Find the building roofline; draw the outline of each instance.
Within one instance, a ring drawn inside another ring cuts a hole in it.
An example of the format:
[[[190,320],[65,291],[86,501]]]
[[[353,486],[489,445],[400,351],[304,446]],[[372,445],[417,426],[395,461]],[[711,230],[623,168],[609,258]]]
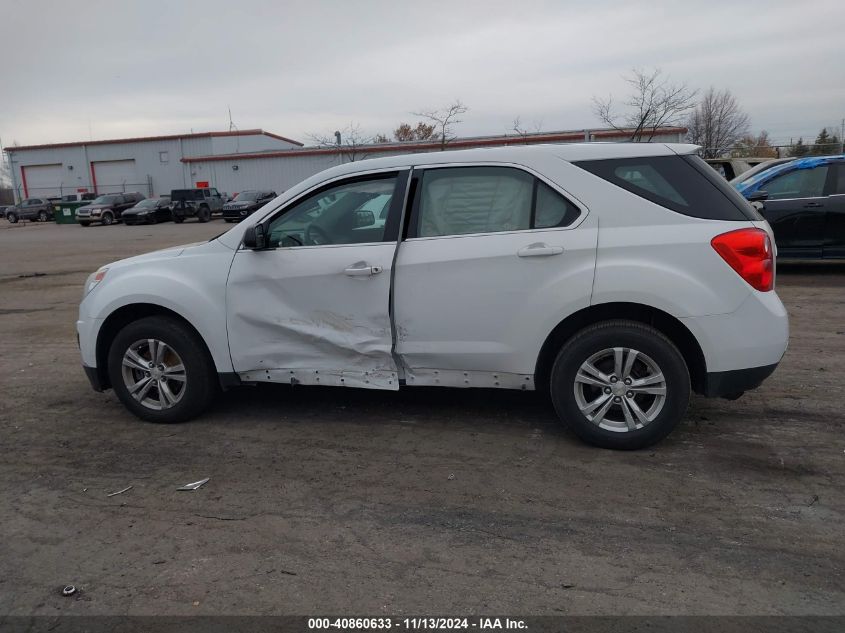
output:
[[[374,154],[399,150],[409,152],[437,150],[442,147],[439,141],[432,142],[397,142],[361,145],[353,149],[346,147],[341,149],[334,147],[306,147],[283,150],[276,150],[235,154],[182,157],[181,161],[185,163],[261,159],[269,158],[294,157],[343,153]],[[588,133],[590,139],[610,140],[630,137],[636,130],[588,129],[587,130],[478,137],[461,138],[450,141],[446,147],[450,150],[495,146],[526,145],[548,143],[585,141]],[[686,127],[666,127],[657,129],[657,134],[684,134],[688,131]]]
[[[303,143],[293,140],[289,138],[259,129],[249,129],[247,130],[218,131],[184,134],[169,135],[88,141],[5,147],[4,151],[11,153],[16,151],[49,149],[130,143],[166,141],[172,140],[219,137],[242,136],[250,136],[261,135],[294,144],[302,147]]]

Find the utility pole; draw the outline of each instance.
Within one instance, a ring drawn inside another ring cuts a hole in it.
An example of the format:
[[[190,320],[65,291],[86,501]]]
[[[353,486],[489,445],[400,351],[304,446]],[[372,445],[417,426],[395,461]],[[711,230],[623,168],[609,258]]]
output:
[[[845,118],[843,118],[841,122],[840,137],[840,141],[839,154],[845,154]]]

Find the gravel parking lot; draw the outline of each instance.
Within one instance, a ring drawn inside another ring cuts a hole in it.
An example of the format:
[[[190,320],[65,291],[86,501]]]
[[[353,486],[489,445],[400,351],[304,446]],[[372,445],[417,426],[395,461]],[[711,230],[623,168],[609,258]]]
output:
[[[793,319],[790,349],[778,371],[763,387],[735,402],[694,398],[684,422],[668,440],[650,450],[622,454],[584,446],[558,425],[549,404],[539,395],[524,392],[407,390],[398,393],[278,386],[239,389],[223,395],[212,412],[193,422],[175,426],[151,425],[130,417],[112,393],[93,393],[82,371],[75,338],[76,311],[85,276],[108,261],[163,247],[209,238],[229,227],[217,220],[207,224],[93,227],[0,222],[0,368],[4,381],[0,409],[0,614],[492,614],[842,614],[845,610],[845,437],[845,266],[805,264],[780,267],[777,288]],[[176,492],[177,486],[206,477],[212,480],[195,492]],[[65,583],[81,589],[70,599],[59,595]]]

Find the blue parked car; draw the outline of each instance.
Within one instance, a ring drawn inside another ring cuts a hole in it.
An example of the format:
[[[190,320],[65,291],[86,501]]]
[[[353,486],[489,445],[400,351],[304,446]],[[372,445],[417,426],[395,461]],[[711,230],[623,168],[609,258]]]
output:
[[[760,211],[774,230],[779,258],[813,258],[836,259],[845,258],[845,155],[832,156],[816,156],[797,159],[771,168],[735,184],[735,188],[748,200],[762,205]]]

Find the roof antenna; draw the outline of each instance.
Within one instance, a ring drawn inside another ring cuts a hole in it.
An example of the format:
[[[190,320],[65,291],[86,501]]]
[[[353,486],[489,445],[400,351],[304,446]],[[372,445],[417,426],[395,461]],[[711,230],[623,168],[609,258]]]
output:
[[[234,123],[232,117],[231,108],[232,107],[228,106],[229,126],[229,130],[230,132],[238,130],[237,126]]]

